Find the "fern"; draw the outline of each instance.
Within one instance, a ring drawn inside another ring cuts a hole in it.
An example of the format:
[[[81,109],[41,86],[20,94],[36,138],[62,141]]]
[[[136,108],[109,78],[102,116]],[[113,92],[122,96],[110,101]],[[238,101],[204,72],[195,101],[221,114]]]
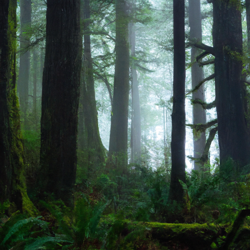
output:
[[[36,225],[44,229],[47,228],[48,223],[41,220],[40,221],[41,216],[35,218],[33,217],[32,217],[25,219],[20,220],[11,227],[4,238],[0,246],[2,245],[2,246],[13,236],[18,232],[19,234],[15,237],[18,238],[23,238],[27,233],[27,226],[31,226]],[[21,230],[24,228],[25,226],[25,230]]]
[[[35,239],[34,241],[30,243],[25,246],[24,250],[28,250],[41,249],[41,247],[48,243],[52,243],[53,246],[57,245],[59,243],[73,243],[73,241],[71,241],[66,238],[65,239],[65,235],[58,235],[54,237],[48,236],[43,237]]]

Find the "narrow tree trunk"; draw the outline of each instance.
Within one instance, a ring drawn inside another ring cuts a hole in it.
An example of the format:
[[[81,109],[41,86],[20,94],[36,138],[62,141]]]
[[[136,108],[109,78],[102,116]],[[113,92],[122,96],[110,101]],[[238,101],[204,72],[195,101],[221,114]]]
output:
[[[248,54],[250,51],[250,0],[245,0],[246,8],[246,12],[247,24],[247,28],[248,44]]]
[[[20,124],[19,106],[16,94],[16,14],[17,0],[4,0],[2,4],[0,4],[0,55],[0,202],[8,201],[15,203],[17,209],[21,211],[25,211],[33,216],[34,208],[27,195],[24,174],[24,157]]]
[[[37,115],[37,82],[38,66],[38,56],[37,51],[35,48],[33,51],[33,113],[34,117],[35,127],[37,127],[37,120],[38,122]]]
[[[124,169],[127,164],[127,146],[128,136],[127,132],[128,128],[128,114],[129,80],[129,55],[128,32],[128,14],[126,0],[116,0],[116,42],[115,46],[116,52],[115,75],[114,80],[114,92],[112,109],[111,122],[111,128],[109,150],[109,164],[110,164],[116,167]]]
[[[29,86],[30,60],[30,51],[26,49],[28,47],[30,43],[31,21],[31,0],[20,0],[20,21],[21,25],[20,30],[20,65],[19,70],[18,87],[19,97],[20,101],[21,115],[24,120],[24,128],[27,129],[27,114],[28,104]]]
[[[240,0],[234,1],[222,0],[220,1],[213,1],[213,14],[214,18],[213,33],[213,39],[215,51],[215,74],[216,96],[216,104],[218,119],[218,132],[220,152],[221,170],[225,170],[226,164],[225,163],[230,159],[236,163],[241,170],[243,166],[249,163],[249,136],[245,114],[244,102],[246,95],[244,84],[242,80],[242,33],[240,4],[242,4]]]
[[[189,0],[189,15],[190,35],[190,39],[195,40],[198,42],[202,42],[202,34],[201,19],[200,0]],[[191,61],[196,63],[192,63],[192,90],[203,80],[204,76],[202,67],[199,67],[198,63],[196,62],[196,58],[200,53],[198,48],[192,46],[191,53]],[[193,135],[194,158],[201,158],[206,142],[206,137],[205,132],[201,132],[199,136]],[[206,115],[205,111],[201,105],[197,104],[193,104],[193,124],[206,124]],[[199,99],[205,101],[204,89],[202,85],[198,90],[192,93],[192,100]],[[197,162],[195,160],[194,165],[194,170],[201,170],[202,166]]]
[[[184,18],[185,14],[185,5],[184,0],[173,0],[174,14],[174,72],[173,95],[173,102],[172,125],[172,139],[171,146],[172,164],[171,175],[170,192],[169,197],[170,201],[176,201],[181,203],[183,200],[183,190],[182,186],[178,180],[185,182],[185,31],[184,26],[185,22]]]
[[[130,23],[129,27],[130,41],[130,45],[132,61],[131,67],[132,83],[132,111],[131,132],[131,163],[140,163],[141,153],[141,122],[140,105],[140,101],[138,83],[136,68],[135,61],[135,56],[136,58],[135,52],[136,38],[135,31],[135,27],[134,23]]]
[[[68,205],[73,205],[72,196],[72,191],[75,183],[76,173],[76,145],[78,114],[79,95],[81,60],[80,12],[80,0],[71,1],[67,0],[47,0],[47,7],[46,46],[46,51],[43,78],[42,101],[41,134],[41,154],[40,158],[41,166],[41,193],[46,192],[50,194],[54,193],[56,199],[62,199]]]

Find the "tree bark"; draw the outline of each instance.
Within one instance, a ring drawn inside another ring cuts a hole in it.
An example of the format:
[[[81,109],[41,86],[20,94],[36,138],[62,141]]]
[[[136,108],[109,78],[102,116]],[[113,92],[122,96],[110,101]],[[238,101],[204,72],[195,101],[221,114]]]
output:
[[[108,165],[124,169],[127,164],[127,159],[128,121],[129,78],[129,54],[128,31],[128,24],[129,20],[127,8],[126,0],[116,0],[116,41],[115,45],[116,55],[115,69],[114,86],[114,90],[112,110],[111,121],[111,128],[109,150],[109,158]]]
[[[31,21],[31,0],[20,0],[20,21],[21,25],[20,30],[20,65],[19,69],[18,88],[19,95],[20,101],[21,116],[23,117],[24,121],[24,128],[27,129],[27,112],[28,106],[29,84],[30,62],[30,51],[26,49],[28,47],[30,43]]]
[[[141,122],[140,105],[140,101],[138,83],[135,61],[136,54],[135,56],[136,35],[135,32],[135,27],[134,23],[130,23],[129,27],[130,45],[132,61],[131,65],[132,85],[132,106],[131,137],[131,163],[140,163],[141,153]]]
[[[183,189],[179,181],[180,180],[185,182],[185,31],[184,27],[185,23],[184,16],[185,18],[185,5],[184,0],[173,0],[174,14],[174,71],[173,94],[173,102],[172,125],[172,135],[171,150],[172,162],[171,177],[170,190],[169,197],[170,201],[176,201],[182,203],[183,201]]]
[[[3,202],[7,200],[14,203],[18,210],[27,212],[33,216],[34,208],[27,195],[24,173],[24,156],[20,124],[19,106],[16,94],[16,14],[17,0],[4,0],[0,6],[0,202]]]
[[[202,42],[202,34],[201,19],[200,0],[189,0],[189,16],[190,34],[190,38],[198,42]],[[204,77],[203,70],[196,61],[196,57],[198,56],[200,52],[198,48],[192,46],[191,53],[191,61],[196,63],[192,63],[192,90],[202,81]],[[205,147],[206,141],[206,136],[204,132],[199,135],[198,139],[193,133],[193,145],[194,149],[193,156],[195,158],[200,158]],[[206,124],[206,115],[205,111],[201,105],[197,104],[193,104],[193,124]],[[199,99],[204,102],[205,100],[204,89],[203,84],[198,90],[192,93],[192,99]],[[194,170],[201,170],[203,166],[196,161],[194,161]]]
[[[236,1],[223,0],[219,1],[213,1],[213,16],[214,20],[213,29],[213,39],[215,51],[215,74],[216,96],[216,104],[218,120],[218,133],[220,152],[221,170],[225,170],[226,163],[230,158],[241,169],[248,164],[250,159],[249,150],[249,136],[245,114],[245,104],[246,92],[242,78],[242,69],[243,65],[242,58],[242,30],[240,5],[242,1],[238,0]]]
[[[78,114],[79,94],[81,63],[81,47],[80,24],[80,0],[71,1],[67,0],[48,0],[47,5],[46,46],[45,61],[43,75],[42,98],[41,137],[41,149],[40,153],[41,173],[40,189],[42,196],[45,192],[49,194],[54,194],[56,199],[62,199],[68,207],[73,205],[72,192],[75,183],[76,173],[76,145]]]

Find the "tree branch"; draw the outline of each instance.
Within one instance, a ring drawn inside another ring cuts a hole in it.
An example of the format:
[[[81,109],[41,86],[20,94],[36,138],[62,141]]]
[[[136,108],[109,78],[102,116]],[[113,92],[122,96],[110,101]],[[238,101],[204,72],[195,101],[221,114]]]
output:
[[[218,130],[218,127],[216,127],[210,130],[208,139],[207,139],[205,147],[202,155],[199,159],[198,161],[203,165],[208,161],[208,156],[211,144],[214,139],[215,136]]]
[[[204,109],[208,110],[206,109],[211,109],[215,107],[216,105],[216,101],[210,102],[212,103],[207,103],[199,99],[194,99],[196,100],[191,100],[192,104],[200,104],[203,108]]]
[[[195,88],[191,90],[186,93],[186,96],[194,92],[199,89],[204,82],[211,80],[214,78],[215,78],[215,74],[213,74],[209,76],[208,77],[203,79]]]
[[[187,124],[185,125],[190,127],[197,132],[205,132],[206,130],[207,129],[211,127],[216,124],[217,124],[217,119],[215,119],[205,124]]]
[[[202,67],[206,65],[214,64],[215,60],[213,59],[208,60],[204,61],[200,61],[196,59],[198,58],[195,59],[198,61],[200,67]]]
[[[214,48],[210,46],[204,44],[200,42],[193,41],[189,41],[188,45],[194,47],[198,48],[203,50],[209,54],[210,54],[214,55],[215,53]]]

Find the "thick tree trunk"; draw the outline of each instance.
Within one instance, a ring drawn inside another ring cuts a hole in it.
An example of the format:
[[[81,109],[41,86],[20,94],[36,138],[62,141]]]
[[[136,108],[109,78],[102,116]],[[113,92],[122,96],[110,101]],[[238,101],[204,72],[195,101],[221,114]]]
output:
[[[62,199],[66,205],[73,205],[72,196],[72,191],[75,183],[76,171],[76,145],[78,114],[79,94],[81,63],[81,47],[80,24],[80,0],[71,1],[67,0],[47,0],[47,7],[46,46],[46,52],[43,76],[42,103],[41,132],[41,154],[40,158],[41,166],[41,195],[44,192],[50,194],[54,193],[56,199]]]
[[[178,180],[185,182],[185,30],[184,28],[185,22],[184,18],[185,14],[185,5],[184,0],[173,0],[174,12],[174,72],[173,95],[173,102],[172,125],[172,136],[171,149],[172,161],[171,178],[169,199],[172,201],[183,202],[183,190],[182,186]]]
[[[91,53],[91,42],[89,33],[90,31],[89,27],[90,11],[90,5],[89,0],[84,0],[84,29],[85,33],[87,33],[84,37],[84,66],[83,64],[84,69],[83,90],[82,88],[83,94],[83,101],[84,127],[86,130],[87,146],[84,150],[86,155],[86,163],[88,167],[88,172],[102,166],[105,160],[104,157],[104,147],[103,147],[99,132],[97,113],[95,94],[94,82],[93,73],[93,67]]]
[[[127,7],[126,0],[117,0],[116,3],[116,46],[115,44],[116,52],[115,74],[114,81],[114,92],[112,109],[111,124],[111,128],[109,150],[109,160],[108,165],[112,165],[120,168],[124,168],[127,164],[127,150],[128,132],[127,134],[128,126],[128,114],[129,80],[129,53],[128,30],[128,24],[129,20]]]
[[[24,174],[24,167],[23,146],[21,140],[20,120],[18,100],[16,94],[16,14],[17,0],[4,0],[2,4],[0,4],[0,82],[0,203],[8,200],[15,203],[17,209],[21,211],[25,211],[33,215],[34,208],[27,195]]]
[[[0,4],[0,66],[0,204],[10,198],[11,172],[11,158],[10,154],[11,150],[10,129],[10,117],[8,103],[8,94],[7,90],[8,88],[10,64],[9,58],[8,41],[8,16],[9,0],[3,0],[2,4]]]
[[[132,83],[132,111],[131,132],[131,163],[140,163],[141,153],[141,122],[140,105],[140,101],[138,83],[136,68],[135,61],[134,59],[136,55],[135,54],[135,46],[136,42],[135,27],[134,23],[130,23],[129,28],[130,41],[130,45],[132,61],[131,67]]]
[[[190,39],[194,40],[197,42],[202,42],[202,34],[201,19],[200,0],[189,0],[189,15],[190,35]],[[192,63],[192,90],[202,81],[204,77],[203,70],[196,61],[196,57],[198,56],[200,52],[198,48],[192,46],[191,53],[191,61],[196,63]],[[204,131],[198,137],[193,135],[194,158],[201,158],[206,142],[206,136]],[[206,124],[206,115],[205,111],[201,105],[197,104],[193,104],[193,124]],[[198,90],[192,93],[192,100],[199,99],[204,102],[205,100],[204,89],[202,85]],[[196,160],[194,163],[194,170],[201,170],[202,166]]]
[[[21,115],[24,120],[24,128],[27,129],[27,116],[28,102],[29,88],[28,84],[29,84],[30,62],[30,51],[26,49],[28,47],[30,43],[31,15],[31,0],[20,0],[20,14],[21,12],[20,21],[21,25],[20,30],[20,65],[19,70],[18,87],[19,97],[20,101]]]
[[[213,33],[213,39],[215,51],[215,73],[216,95],[216,104],[218,119],[218,132],[220,152],[221,170],[225,170],[226,162],[230,159],[234,161],[240,169],[249,163],[250,156],[249,153],[249,136],[245,114],[245,106],[244,102],[246,95],[244,84],[242,80],[242,33],[240,4],[242,4],[240,0],[236,1],[223,0],[219,1],[213,1],[213,14],[214,18]]]

